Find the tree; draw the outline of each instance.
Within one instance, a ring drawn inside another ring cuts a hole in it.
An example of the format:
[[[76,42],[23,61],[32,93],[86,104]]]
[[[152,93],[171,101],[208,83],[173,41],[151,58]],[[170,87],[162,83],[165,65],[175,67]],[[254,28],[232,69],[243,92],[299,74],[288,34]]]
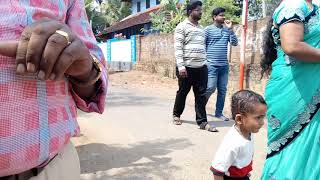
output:
[[[88,19],[90,22],[92,29],[94,33],[95,34],[96,34],[102,31],[105,27],[105,26],[109,26],[106,16],[102,13],[100,7],[98,9],[98,5],[99,6],[95,0],[85,0],[85,7],[88,18]]]
[[[249,20],[253,20],[258,19],[263,17],[263,13],[262,4],[264,0],[251,0],[247,1],[249,2],[249,10],[248,8],[249,12]],[[240,8],[240,10],[237,14],[241,15],[242,13],[243,4],[243,0],[235,0],[235,4]]]
[[[101,6],[101,10],[103,14],[104,14],[109,25],[113,25],[114,23],[118,22],[131,14],[131,6],[129,2],[117,0],[109,0],[105,3],[102,3]]]
[[[188,0],[183,3],[179,5],[179,0],[161,0],[162,8],[156,13],[151,13],[152,30],[157,30],[164,33],[168,33],[172,32],[179,23],[183,21],[186,17],[186,8]],[[241,19],[235,14],[240,8],[234,4],[234,0],[203,0],[203,14],[202,19],[200,23],[205,26],[212,23],[212,18],[211,14],[214,7],[223,7],[227,10],[226,14],[227,18],[237,22]]]
[[[185,19],[185,12],[186,6],[189,1],[187,0],[183,4],[178,6],[179,0],[161,0],[161,4],[164,6],[156,13],[151,13],[152,30],[156,30],[165,33],[169,33],[173,31],[177,25]],[[226,18],[232,20],[233,22],[240,23],[242,11],[243,4],[243,0],[203,0],[203,13],[202,18],[200,22],[204,27],[212,23],[212,10],[217,7],[222,7],[226,9]],[[265,5],[266,15],[270,16],[278,5],[281,0],[249,0],[249,20],[259,19],[259,18],[263,17],[263,2]]]
[[[151,31],[159,31],[165,33],[169,33],[173,31],[177,25],[185,19],[185,11],[186,5],[188,2],[187,0],[183,5],[179,4],[179,0],[161,0],[161,4],[162,6],[158,12],[154,13],[150,13],[151,20],[152,24],[152,28]]]
[[[231,20],[234,22],[240,22],[240,16],[239,11],[241,10],[239,6],[233,1],[235,0],[204,0],[203,3],[203,15],[201,20],[201,24],[205,26],[206,26],[212,23],[212,11],[213,9],[218,7],[222,7],[226,9],[226,13],[225,14],[227,19]]]
[[[106,27],[110,26],[126,17],[131,14],[131,7],[129,2],[122,2],[118,0],[109,0],[104,3],[103,1],[100,5],[100,2],[102,1],[96,2],[96,0],[85,0],[85,6],[88,18],[91,24],[94,33],[96,34],[102,31]]]
[[[279,5],[282,0],[249,0],[249,19],[252,20],[261,18],[264,16],[271,16],[276,7]],[[235,4],[242,9],[243,4],[243,0],[235,0]],[[239,16],[241,13],[242,12],[239,12]],[[264,4],[265,6],[262,5]],[[263,14],[264,13],[266,14]]]
[[[276,8],[280,4],[282,0],[264,0],[266,5],[265,7],[266,11],[266,15],[269,16],[271,16]]]

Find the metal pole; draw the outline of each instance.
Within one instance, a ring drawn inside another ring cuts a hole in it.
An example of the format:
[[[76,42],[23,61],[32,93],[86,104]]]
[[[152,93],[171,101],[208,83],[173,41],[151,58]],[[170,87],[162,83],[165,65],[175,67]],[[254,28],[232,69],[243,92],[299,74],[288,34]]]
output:
[[[242,90],[244,86],[244,81],[245,63],[245,59],[246,41],[247,34],[248,22],[248,0],[244,0],[243,3],[242,21],[242,30],[241,41],[240,58],[240,62],[239,83],[239,89]]]
[[[267,9],[266,0],[262,0],[262,11],[263,15],[262,13],[263,17],[266,17],[267,15],[267,11],[266,7]]]

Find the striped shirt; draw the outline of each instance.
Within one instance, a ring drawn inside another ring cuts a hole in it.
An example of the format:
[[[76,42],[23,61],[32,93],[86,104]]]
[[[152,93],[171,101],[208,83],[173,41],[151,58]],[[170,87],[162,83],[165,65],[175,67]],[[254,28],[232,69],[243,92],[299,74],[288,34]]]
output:
[[[174,35],[174,40],[175,54],[177,66],[179,70],[186,68],[184,67],[198,68],[204,66],[206,63],[205,40],[205,36],[203,28],[199,25],[195,25],[192,23],[187,19],[186,20],[182,22],[176,27]]]
[[[76,136],[79,132],[79,127],[77,121],[77,108],[87,112],[95,112],[102,113],[104,108],[106,94],[107,80],[105,72],[100,79],[101,85],[96,97],[96,101],[86,101],[80,98],[73,90],[71,85],[67,80],[53,81],[40,81],[33,75],[23,76],[15,74],[15,58],[5,57],[0,55],[0,177],[19,173],[33,168],[46,163],[50,159],[56,155],[70,140],[71,136]],[[1,0],[0,7],[0,40],[15,40],[19,39],[24,28],[30,25],[41,17],[46,17],[57,20],[68,25],[75,35],[79,37],[88,48],[92,54],[104,64],[104,57],[96,42],[86,15],[84,0]]]
[[[207,57],[208,65],[220,66],[224,66],[228,65],[228,56],[227,58],[228,50],[228,43],[230,42],[232,46],[236,46],[238,45],[238,41],[237,37],[233,31],[226,28],[219,28],[214,25],[211,25],[205,28],[205,40]]]

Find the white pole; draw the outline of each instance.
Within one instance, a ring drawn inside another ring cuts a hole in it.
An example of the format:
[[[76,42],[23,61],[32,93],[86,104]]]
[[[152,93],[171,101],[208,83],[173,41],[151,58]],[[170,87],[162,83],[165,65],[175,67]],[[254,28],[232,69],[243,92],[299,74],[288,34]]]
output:
[[[266,7],[267,9],[266,1],[264,0],[262,0],[262,11],[263,15],[262,13],[263,17],[266,17],[267,15],[267,11]]]
[[[242,21],[242,32],[241,41],[240,58],[240,62],[239,85],[239,89],[242,90],[244,86],[244,79],[245,63],[245,59],[246,41],[247,34],[248,20],[248,0],[244,0],[243,3]]]

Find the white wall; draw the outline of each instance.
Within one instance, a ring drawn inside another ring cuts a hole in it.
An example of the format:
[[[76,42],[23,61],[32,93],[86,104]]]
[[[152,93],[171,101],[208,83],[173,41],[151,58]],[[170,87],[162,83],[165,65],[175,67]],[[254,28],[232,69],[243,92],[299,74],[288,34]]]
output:
[[[137,2],[140,2],[141,4],[141,11],[139,12],[142,12],[146,10],[146,0],[132,0],[132,14],[136,14],[137,12]],[[156,2],[156,0],[150,0],[150,7],[153,7],[157,5]],[[184,0],[180,0],[180,3],[184,2]]]

